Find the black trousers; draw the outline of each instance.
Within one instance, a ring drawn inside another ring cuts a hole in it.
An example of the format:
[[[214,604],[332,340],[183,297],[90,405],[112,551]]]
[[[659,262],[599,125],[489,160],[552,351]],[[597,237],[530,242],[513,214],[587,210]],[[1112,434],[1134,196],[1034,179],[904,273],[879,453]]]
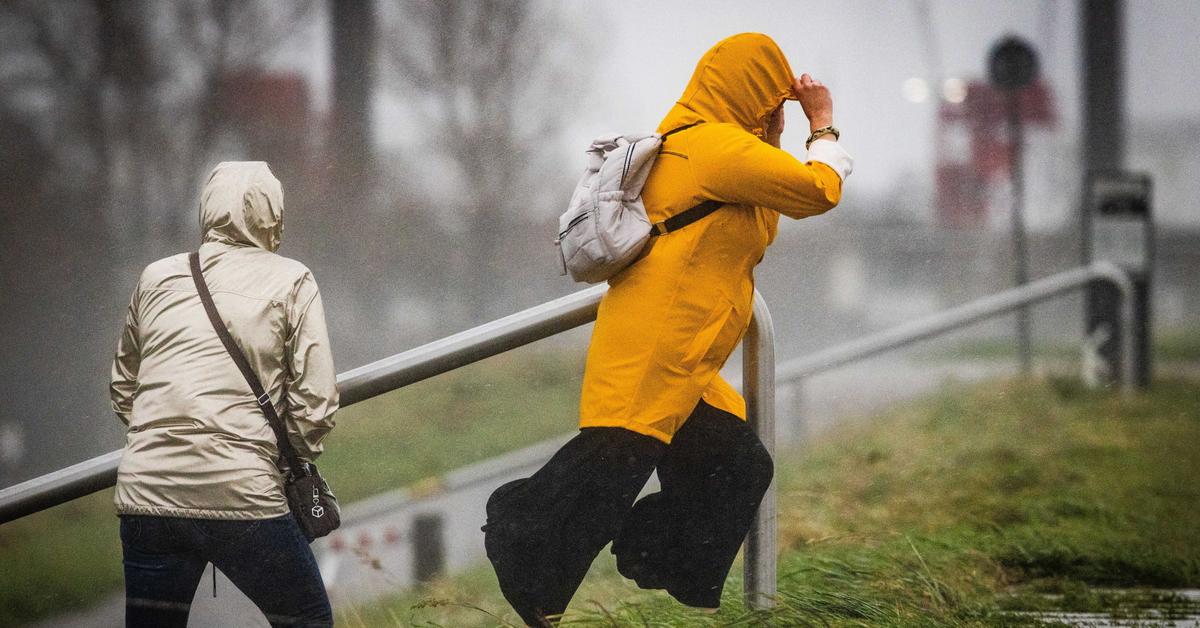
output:
[[[551,625],[544,617],[563,613],[595,557],[611,540],[619,571],[643,588],[662,588],[684,604],[703,607],[718,607],[724,581],[773,475],[773,464],[763,445],[744,421],[701,401],[670,444],[620,428],[585,428],[533,476],[500,486],[488,500],[484,542],[504,596],[529,626]],[[652,472],[657,469],[662,490],[634,502]]]

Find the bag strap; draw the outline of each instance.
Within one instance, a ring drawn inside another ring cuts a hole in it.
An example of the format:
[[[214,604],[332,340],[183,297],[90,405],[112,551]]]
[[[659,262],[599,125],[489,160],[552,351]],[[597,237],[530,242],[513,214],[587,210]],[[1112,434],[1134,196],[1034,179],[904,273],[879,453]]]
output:
[[[706,217],[722,207],[723,203],[713,200],[706,200],[661,222],[653,224],[650,231],[650,237],[661,236],[683,228]],[[660,137],[663,142],[671,135],[704,123],[704,121],[699,121],[670,130]]]
[[[725,204],[715,200],[706,200],[665,220],[652,225],[650,233],[651,237],[661,236],[683,228],[706,217],[722,207]]]
[[[218,312],[202,273],[198,252],[190,252],[189,259],[192,277],[210,322],[225,348],[249,385],[260,408],[266,417],[276,437],[279,453],[293,473],[300,473],[304,467],[287,437],[284,425],[268,395],[244,354],[227,329]]]
[[[671,135],[693,127],[704,123],[704,121],[698,121],[673,129],[665,133],[660,136],[660,141],[664,141]]]

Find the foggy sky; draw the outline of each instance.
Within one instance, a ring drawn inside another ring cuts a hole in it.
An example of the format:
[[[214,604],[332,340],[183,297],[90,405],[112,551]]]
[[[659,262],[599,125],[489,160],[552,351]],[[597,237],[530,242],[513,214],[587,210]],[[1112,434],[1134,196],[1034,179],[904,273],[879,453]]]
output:
[[[593,6],[575,2],[558,7],[597,39],[593,58],[588,60],[595,90],[564,137],[564,148],[582,164],[582,148],[600,132],[653,129],[683,88],[698,58],[716,41],[736,32],[757,31],[769,34],[781,45],[796,72],[809,72],[829,85],[834,95],[835,121],[858,164],[847,197],[885,194],[909,178],[928,188],[934,162],[935,102],[913,103],[902,98],[901,83],[912,77],[983,79],[987,52],[998,38],[1015,33],[1030,42],[1040,52],[1042,72],[1054,88],[1060,125],[1052,131],[1031,130],[1028,140],[1035,154],[1076,151],[1080,120],[1077,2],[1068,0],[1020,0],[1003,2],[938,0],[812,2],[799,0],[724,2],[614,0]],[[1200,118],[1200,87],[1190,74],[1200,63],[1200,3],[1170,0],[1129,0],[1126,4],[1126,97],[1128,122],[1169,123]],[[301,71],[310,77],[318,106],[328,107],[328,43],[324,12],[316,12],[318,21],[296,35],[295,47],[280,54],[277,67]],[[381,90],[376,97],[375,120],[378,139],[384,148],[404,145],[414,134],[401,96]],[[787,112],[791,132],[784,135],[784,148],[800,154],[807,124],[797,103],[790,103]],[[1156,206],[1160,223],[1200,225],[1200,214],[1190,207]],[[1159,150],[1138,134],[1128,133],[1128,155]],[[929,29],[923,28],[919,8],[923,3],[928,7]],[[1049,180],[1043,188],[1062,187],[1060,177]],[[1038,191],[1036,172],[1031,175],[1034,193]],[[1058,205],[1071,205],[1066,196]]]

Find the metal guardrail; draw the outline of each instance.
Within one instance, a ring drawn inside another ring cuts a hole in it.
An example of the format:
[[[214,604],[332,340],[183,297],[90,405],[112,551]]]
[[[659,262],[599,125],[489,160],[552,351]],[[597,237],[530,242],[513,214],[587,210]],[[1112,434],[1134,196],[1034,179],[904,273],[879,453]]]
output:
[[[1132,324],[1133,320],[1132,285],[1126,273],[1111,263],[1099,262],[1014,288],[904,325],[775,366],[773,329],[770,314],[760,294],[755,293],[753,321],[745,339],[743,355],[743,383],[750,421],[769,452],[775,455],[775,383],[795,380],[861,360],[1085,287],[1093,281],[1109,281],[1121,294],[1122,393],[1133,391]],[[605,286],[585,290],[342,374],[338,379],[344,407],[593,321]],[[121,452],[116,451],[0,491],[0,524],[113,485]],[[776,494],[773,482],[763,500],[747,540],[744,582],[748,603],[757,608],[769,607],[776,592]],[[484,481],[514,465],[527,465],[530,458],[551,453],[564,439],[552,439],[513,454],[519,458],[497,460],[478,468],[465,468],[446,476],[437,493]],[[352,524],[376,516],[416,497],[400,490],[348,506],[346,521]]]
[[[597,286],[549,302],[341,374],[337,378],[342,408],[370,398],[582,325],[594,320],[600,299],[607,286]],[[122,450],[117,450],[40,477],[0,490],[0,524],[78,498],[114,485]]]
[[[1096,280],[1110,281],[1120,286],[1125,274],[1110,265],[1102,264],[1095,267],[1074,270],[928,317],[907,325],[789,362],[781,367],[777,383],[817,373],[945,332],[1035,301],[1052,298]],[[420,483],[416,491],[398,489],[348,506],[343,513],[343,523],[350,528],[423,501],[513,475],[539,466],[572,435],[566,434],[541,443],[457,470],[439,478],[431,478]],[[775,496],[773,492],[764,498],[757,520],[746,542],[747,556],[758,557],[772,555],[764,545],[775,540]],[[774,388],[758,387],[758,394],[746,395],[751,417],[761,417],[755,427],[768,449],[774,454],[774,428],[764,423],[775,417],[761,408],[772,409]],[[775,592],[775,562],[768,560],[750,560],[745,565],[746,589],[767,598]],[[760,365],[771,365],[775,361],[769,356],[751,354],[755,346],[760,351],[773,350],[773,343],[751,338],[743,355],[743,373],[751,382],[766,379],[766,374],[755,371]],[[755,316],[770,316],[763,307]],[[756,328],[748,331],[748,336],[757,333]]]
[[[338,385],[342,408],[595,321],[606,285],[592,287],[338,375]],[[114,485],[122,451],[118,450],[43,476],[0,490],[0,524],[82,497]],[[774,339],[770,315],[762,296],[755,292],[752,321],[744,341],[743,386],[752,423],[769,452],[774,450]],[[770,607],[775,591],[775,488],[772,482],[747,542],[745,587],[748,603],[758,608]]]
[[[1118,289],[1120,296],[1120,322],[1121,353],[1120,378],[1122,395],[1129,395],[1134,391],[1135,365],[1133,350],[1134,288],[1127,273],[1110,262],[1097,262],[1090,265],[1063,272],[944,311],[904,325],[786,362],[778,367],[777,382],[796,380],[867,358],[990,318],[1008,313],[1024,306],[1043,301],[1083,288],[1095,281],[1108,281]]]
[[[805,377],[953,330],[1031,303],[1049,299],[1083,287],[1093,281],[1110,281],[1127,298],[1131,286],[1122,270],[1106,262],[1066,272],[921,319],[912,323],[788,362],[778,369],[776,384]],[[350,526],[361,524],[405,506],[459,490],[464,490],[541,464],[572,435],[567,434],[500,457],[465,467],[424,483],[416,494],[401,488],[349,506],[343,514],[343,522]],[[745,583],[747,592],[755,590],[759,606],[767,606],[776,591],[775,561],[762,558],[772,555],[776,534],[776,497],[773,489],[764,499],[746,543]],[[774,387],[759,386],[753,393],[747,392],[747,403],[757,431],[769,451],[775,453],[774,404]],[[773,365],[773,341],[754,337],[760,328],[756,326],[748,331],[747,350],[743,352],[743,373],[745,381],[763,381],[771,376],[757,370]],[[756,300],[755,316],[765,321],[769,314]],[[1128,330],[1133,311],[1128,308],[1123,313],[1122,328]],[[1122,370],[1127,374],[1130,368],[1128,360]],[[761,329],[770,330],[773,326],[765,323]]]

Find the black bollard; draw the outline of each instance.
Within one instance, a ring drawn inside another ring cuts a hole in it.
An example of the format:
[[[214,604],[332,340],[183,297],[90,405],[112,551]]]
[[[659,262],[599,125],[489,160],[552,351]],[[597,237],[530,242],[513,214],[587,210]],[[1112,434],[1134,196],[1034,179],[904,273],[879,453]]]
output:
[[[441,514],[431,513],[416,515],[413,522],[414,576],[416,581],[420,583],[428,582],[442,575],[445,571],[444,522]]]

